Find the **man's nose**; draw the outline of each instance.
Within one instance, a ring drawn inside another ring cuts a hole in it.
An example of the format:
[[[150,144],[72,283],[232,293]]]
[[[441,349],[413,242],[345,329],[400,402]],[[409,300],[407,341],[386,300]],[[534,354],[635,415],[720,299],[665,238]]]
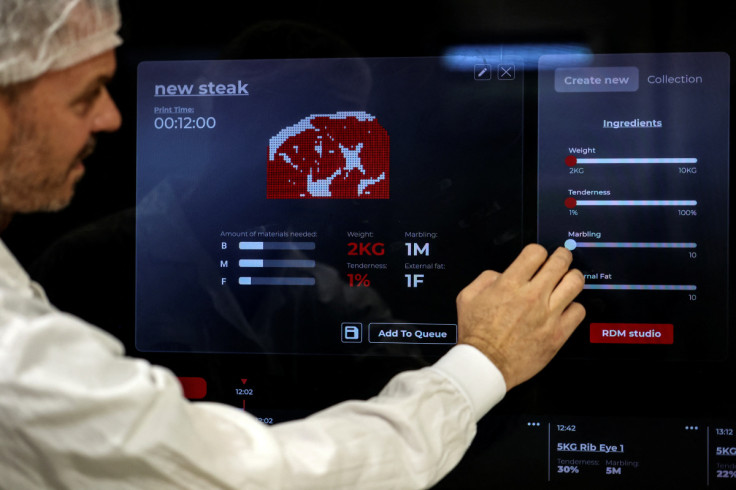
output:
[[[92,132],[112,132],[118,130],[122,122],[122,117],[115,103],[107,90],[104,89],[98,102],[98,107],[92,122]]]

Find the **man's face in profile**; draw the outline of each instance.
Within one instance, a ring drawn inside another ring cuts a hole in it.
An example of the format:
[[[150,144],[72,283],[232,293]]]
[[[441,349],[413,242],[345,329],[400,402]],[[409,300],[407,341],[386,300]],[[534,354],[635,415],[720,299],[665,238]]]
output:
[[[5,133],[0,139],[0,211],[7,213],[59,210],[68,205],[73,195],[75,185],[85,172],[83,161],[94,149],[94,134],[101,131],[115,131],[121,125],[121,117],[106,88],[115,71],[116,66],[114,54],[112,50],[65,69],[46,73],[35,80],[13,100],[9,101],[0,96],[0,133]]]

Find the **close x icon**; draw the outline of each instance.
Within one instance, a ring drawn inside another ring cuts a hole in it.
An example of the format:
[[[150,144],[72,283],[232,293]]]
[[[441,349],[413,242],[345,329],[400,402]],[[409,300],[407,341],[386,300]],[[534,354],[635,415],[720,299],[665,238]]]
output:
[[[515,80],[515,64],[499,64],[498,67],[498,80]]]

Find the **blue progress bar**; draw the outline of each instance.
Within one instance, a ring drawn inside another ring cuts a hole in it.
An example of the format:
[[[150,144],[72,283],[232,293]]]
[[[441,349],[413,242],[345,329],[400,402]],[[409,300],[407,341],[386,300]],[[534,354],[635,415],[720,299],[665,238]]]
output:
[[[315,268],[315,260],[281,260],[259,259],[239,259],[239,267],[244,268],[267,268],[271,267],[276,268],[289,268],[293,267],[298,268]]]
[[[697,201],[695,200],[576,200],[575,206],[697,206]]]
[[[243,241],[242,241],[239,244],[239,250],[315,250],[315,242],[290,242],[286,241],[280,242]]]
[[[239,277],[238,281],[239,285],[255,285],[278,286],[311,286],[315,285],[315,277]]]
[[[569,250],[573,250],[577,248],[648,248],[684,249],[697,248],[697,244],[693,242],[578,242],[572,239],[565,240],[564,246]]]
[[[698,162],[697,158],[577,158],[577,164],[694,164]]]
[[[635,284],[586,284],[583,289],[596,290],[639,290],[662,291],[693,291],[698,288],[694,285],[657,285]]]

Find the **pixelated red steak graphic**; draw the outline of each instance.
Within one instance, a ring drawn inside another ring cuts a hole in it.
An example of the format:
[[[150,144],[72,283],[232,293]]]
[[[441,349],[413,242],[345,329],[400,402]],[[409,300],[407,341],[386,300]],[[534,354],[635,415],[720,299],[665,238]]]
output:
[[[389,137],[387,132],[372,115],[364,112],[338,112],[334,114],[312,114],[294,125],[283,129],[269,141],[269,158],[267,166],[267,199],[389,199]]]

